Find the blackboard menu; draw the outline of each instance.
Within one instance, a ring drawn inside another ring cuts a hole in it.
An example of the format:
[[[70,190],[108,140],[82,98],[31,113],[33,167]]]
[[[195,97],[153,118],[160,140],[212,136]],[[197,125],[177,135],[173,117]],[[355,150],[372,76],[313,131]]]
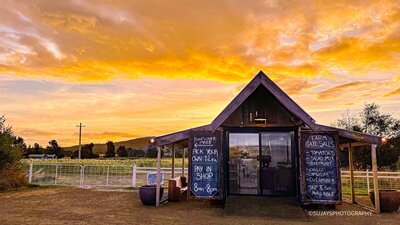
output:
[[[337,155],[337,149],[336,136],[333,134],[310,134],[304,136],[303,147],[305,182],[306,199],[313,201],[332,201],[339,200],[340,196],[340,189],[339,191],[340,184],[338,183],[340,179],[338,175]]]
[[[198,197],[214,197],[219,191],[219,162],[220,142],[219,133],[203,132],[193,132],[190,136],[190,144],[191,148],[190,155],[190,190],[193,196]]]

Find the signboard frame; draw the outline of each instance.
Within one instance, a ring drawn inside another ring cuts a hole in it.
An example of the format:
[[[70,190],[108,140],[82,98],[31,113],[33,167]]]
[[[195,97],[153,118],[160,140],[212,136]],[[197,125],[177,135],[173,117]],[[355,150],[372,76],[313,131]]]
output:
[[[188,194],[187,198],[190,199],[200,199],[221,200],[222,198],[222,164],[223,157],[222,152],[222,132],[218,130],[217,130],[213,132],[209,131],[190,131],[189,134],[188,159],[189,157],[188,164],[188,190],[187,194]],[[193,138],[197,136],[212,136],[216,137],[217,142],[218,154],[218,164],[217,168],[218,172],[218,186],[217,184],[218,189],[215,195],[211,196],[197,196],[193,194],[192,193],[191,186],[192,178],[191,180],[192,166],[192,152]]]
[[[318,132],[310,131],[301,131],[300,138],[300,161],[301,163],[300,170],[301,179],[300,177],[301,185],[301,201],[303,205],[312,204],[341,204],[342,202],[341,176],[340,172],[339,161],[339,141],[338,132],[334,131],[316,131]],[[336,148],[336,160],[337,188],[338,192],[336,196],[331,200],[319,200],[313,199],[307,195],[306,182],[306,170],[305,147],[305,143],[307,138],[312,135],[327,135],[333,138],[335,142]]]

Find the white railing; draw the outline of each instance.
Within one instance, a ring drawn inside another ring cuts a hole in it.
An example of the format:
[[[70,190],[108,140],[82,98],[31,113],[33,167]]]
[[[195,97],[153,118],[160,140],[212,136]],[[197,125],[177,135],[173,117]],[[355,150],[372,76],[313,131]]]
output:
[[[86,165],[64,164],[35,164],[29,164],[28,178],[29,183],[37,185],[79,186],[80,187],[137,187],[147,183],[147,173],[152,173],[156,172],[156,167],[138,167],[135,165]],[[354,186],[358,191],[358,193],[367,194],[373,187],[372,171],[354,171]],[[400,189],[400,172],[388,172],[378,171],[379,189]],[[342,170],[341,172],[343,192],[346,187],[350,187],[350,172]],[[172,168],[161,168],[161,172],[165,174],[164,179],[164,183],[168,184],[168,180],[172,177]],[[175,168],[175,177],[182,175],[182,168]],[[187,167],[183,171],[187,176]]]
[[[354,183],[354,188],[358,190],[356,191],[361,194],[368,194],[369,191],[373,189],[373,175],[372,171],[367,170],[365,171],[353,171]],[[378,171],[378,177],[379,189],[400,189],[400,172],[392,172]],[[350,172],[342,170],[341,172],[342,182],[342,187],[350,187]]]
[[[67,186],[90,187],[116,187],[114,188],[122,187],[137,187],[147,183],[147,173],[152,173],[156,172],[156,168],[150,167],[138,167],[135,165],[90,165],[56,164],[29,164],[28,179],[30,184],[40,185],[49,186],[47,185]],[[164,183],[168,184],[168,180],[172,177],[172,168],[161,168],[161,172],[164,172]],[[182,175],[182,168],[175,168],[175,177]],[[184,169],[184,174],[187,174],[187,168]]]

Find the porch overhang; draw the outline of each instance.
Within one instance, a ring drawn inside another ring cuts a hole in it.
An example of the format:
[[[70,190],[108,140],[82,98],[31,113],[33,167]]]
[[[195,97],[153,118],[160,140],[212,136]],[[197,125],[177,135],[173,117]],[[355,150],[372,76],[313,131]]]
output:
[[[155,140],[155,145],[158,146],[162,146],[170,144],[190,138],[189,137],[190,130],[191,131],[211,131],[211,124],[209,124],[207,125],[201,126],[188,129],[172,133],[161,136],[156,137]]]

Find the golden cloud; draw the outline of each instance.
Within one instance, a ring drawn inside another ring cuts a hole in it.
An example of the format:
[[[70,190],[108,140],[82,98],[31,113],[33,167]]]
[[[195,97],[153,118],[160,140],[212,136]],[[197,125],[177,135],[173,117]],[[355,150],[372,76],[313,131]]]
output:
[[[386,93],[383,97],[390,97],[398,95],[400,95],[400,88],[399,88],[397,89],[396,89],[390,92]]]
[[[357,91],[365,92],[365,90],[367,95],[370,90],[368,88],[374,83],[370,82],[350,82],[352,83],[348,83],[329,88],[323,91],[319,92],[316,96],[317,99],[322,100],[333,100],[340,97],[341,96],[349,96],[348,93],[353,93]]]
[[[5,1],[0,9],[0,76],[7,75],[17,80],[31,81],[52,81],[59,89],[33,93],[34,85],[15,88],[17,84],[11,84],[7,91],[0,89],[2,109],[29,140],[45,142],[54,137],[65,143],[76,142],[75,127],[76,121],[85,120],[90,124],[84,131],[92,135],[90,142],[103,142],[109,139],[121,139],[129,136],[156,135],[209,123],[257,72],[262,70],[298,101],[306,110],[319,112],[342,109],[349,106],[356,108],[364,101],[381,101],[385,104],[396,104],[399,98],[400,68],[398,61],[400,53],[400,13],[398,1],[369,2],[349,1],[343,2],[299,1],[294,2],[276,1],[198,1],[186,4],[173,0],[166,4],[153,1],[105,1],[99,0],[65,1],[59,2],[40,0],[23,2]],[[93,86],[93,89],[85,89],[84,85]],[[61,130],[53,133],[54,126]],[[40,130],[29,130],[41,126]],[[20,94],[31,91],[29,95]]]
[[[97,22],[96,18],[92,17],[88,17],[75,14],[59,13],[46,12],[42,14],[44,24],[53,28],[59,28],[64,29],[68,31],[78,32],[83,33],[88,32],[95,28]]]

